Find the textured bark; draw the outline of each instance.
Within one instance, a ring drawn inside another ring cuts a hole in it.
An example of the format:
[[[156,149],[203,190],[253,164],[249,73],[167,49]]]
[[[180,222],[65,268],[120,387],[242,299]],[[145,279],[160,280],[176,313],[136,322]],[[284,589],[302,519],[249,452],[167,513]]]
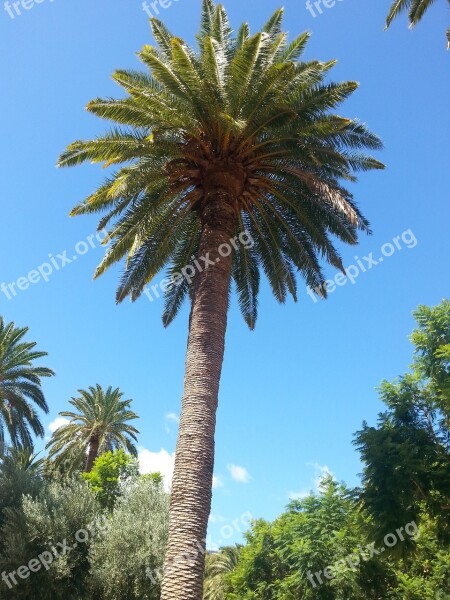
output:
[[[199,256],[208,257],[215,263],[196,275],[194,284],[185,372],[184,389],[170,505],[169,535],[162,586],[161,600],[201,600],[202,596],[206,536],[211,504],[214,457],[214,441],[219,384],[223,360],[231,270],[231,257],[220,256],[219,249],[225,243],[228,247],[234,234],[235,221],[232,201],[224,194],[217,194],[206,204],[202,214],[202,233]]]
[[[93,436],[90,441],[89,450],[86,462],[85,472],[88,473],[92,470],[93,465],[95,461],[98,456],[99,450],[99,436]]]

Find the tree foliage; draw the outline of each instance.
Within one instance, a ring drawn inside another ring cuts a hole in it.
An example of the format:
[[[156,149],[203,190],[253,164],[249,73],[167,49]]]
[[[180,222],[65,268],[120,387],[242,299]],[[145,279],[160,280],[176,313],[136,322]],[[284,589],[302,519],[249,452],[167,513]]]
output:
[[[123,394],[119,388],[114,389],[110,386],[105,391],[98,383],[95,387],[91,386],[88,390],[79,390],[79,397],[70,399],[70,403],[76,411],[62,411],[59,416],[70,420],[68,424],[63,425],[56,430],[47,446],[49,450],[49,458],[54,460],[56,464],[65,462],[77,471],[83,467],[74,460],[84,457],[86,461],[86,470],[90,471],[95,460],[100,453],[110,450],[125,448],[131,455],[136,455],[137,451],[133,442],[137,440],[138,429],[127,422],[139,418],[130,408],[131,400],[123,400]]]
[[[450,302],[444,301],[441,305],[431,308],[421,307],[414,313],[419,326],[413,333],[411,339],[415,346],[413,372],[392,383],[383,382],[380,389],[381,398],[387,406],[387,410],[379,416],[377,427],[371,427],[364,423],[363,429],[356,434],[355,444],[359,448],[364,465],[363,482],[363,504],[373,518],[381,536],[384,528],[391,528],[418,518],[423,506],[433,515],[440,518],[442,535],[450,535],[450,399],[448,393],[450,376],[449,361],[450,326]]]
[[[232,588],[229,600],[295,600],[299,598],[306,600],[361,600],[371,598],[377,600],[385,582],[385,569],[377,559],[365,562],[361,560],[357,568],[352,569],[347,561],[348,556],[356,557],[367,543],[366,529],[362,517],[358,512],[356,500],[353,493],[343,485],[337,483],[330,477],[322,481],[320,494],[292,501],[285,512],[272,523],[256,521],[247,536],[247,545],[242,549],[240,562],[230,579]],[[328,579],[324,574],[326,567],[332,567],[333,578]]]
[[[330,83],[325,80],[336,61],[300,61],[310,35],[305,32],[291,41],[282,29],[283,9],[277,10],[260,32],[251,35],[247,22],[234,34],[223,6],[204,0],[197,49],[172,34],[159,19],[151,18],[151,28],[158,47],[146,45],[138,55],[149,72],[117,70],[112,78],[126,91],[125,99],[93,99],[86,108],[92,113],[115,124],[111,130],[96,139],[73,142],[60,157],[58,166],[74,166],[88,161],[118,168],[96,191],[73,209],[72,215],[105,213],[98,227],[108,225],[110,246],[96,272],[97,277],[126,256],[126,266],[116,295],[119,302],[129,295],[134,301],[159,271],[167,266],[171,284],[165,287],[164,323],[168,325],[192,290],[192,282],[179,274],[198,255],[202,228],[202,214],[219,189],[232,199],[236,236],[251,235],[255,244],[234,244],[232,275],[243,315],[250,328],[255,326],[261,269],[265,273],[276,299],[283,303],[289,293],[296,299],[296,273],[300,273],[311,287],[324,286],[321,258],[343,270],[342,261],[332,239],[356,245],[359,231],[369,232],[369,225],[345,185],[355,181],[355,172],[383,168],[382,164],[364,151],[382,148],[380,140],[361,122],[339,116],[335,110],[358,88],[354,81]]]
[[[137,480],[125,489],[126,491],[117,501],[107,529],[94,542],[91,549],[91,571],[92,575],[91,586],[93,600],[159,600],[160,581],[168,530],[168,496],[158,484],[148,478]]]
[[[121,494],[127,483],[132,479],[138,477],[139,472],[138,461],[132,456],[126,453],[121,449],[111,453],[111,451],[104,453],[97,458],[92,469],[89,473],[83,473],[83,477],[91,486],[101,506],[110,510],[112,510],[117,499]]]
[[[43,438],[44,432],[36,407],[48,414],[48,407],[42,389],[42,379],[53,376],[54,372],[45,367],[34,365],[35,361],[47,356],[47,353],[36,350],[36,343],[23,341],[29,328],[17,328],[13,322],[7,324],[0,315],[0,446],[8,442],[15,447],[33,447],[33,435]]]
[[[29,496],[22,496],[19,506],[7,509],[0,535],[3,543],[0,558],[0,570],[8,574],[14,572],[17,583],[10,588],[5,582],[1,582],[1,597],[8,600],[81,600],[85,598],[89,573],[89,545],[96,534],[100,523],[101,511],[87,483],[79,480],[73,480],[62,484],[58,482],[48,483],[42,482],[41,488],[34,498]],[[39,556],[44,558],[38,571],[32,573],[25,579],[19,577],[18,568],[29,565],[31,560],[40,560]]]
[[[408,17],[410,28],[414,28],[421,20],[435,2],[437,0],[394,0],[390,8],[386,21],[386,28],[389,28],[393,20],[399,16],[403,12],[408,12]],[[450,48],[450,29],[447,30],[448,47]],[[450,3],[450,0],[446,0]]]

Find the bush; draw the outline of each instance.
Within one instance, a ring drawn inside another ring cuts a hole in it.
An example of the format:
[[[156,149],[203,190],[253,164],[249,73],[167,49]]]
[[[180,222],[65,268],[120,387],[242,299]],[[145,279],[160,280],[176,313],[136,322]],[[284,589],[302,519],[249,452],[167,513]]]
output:
[[[92,597],[97,600],[159,600],[160,589],[158,575],[162,568],[168,531],[168,497],[157,483],[148,478],[137,480],[127,486],[123,495],[117,501],[107,529],[93,542],[90,555],[92,579],[91,583]]]

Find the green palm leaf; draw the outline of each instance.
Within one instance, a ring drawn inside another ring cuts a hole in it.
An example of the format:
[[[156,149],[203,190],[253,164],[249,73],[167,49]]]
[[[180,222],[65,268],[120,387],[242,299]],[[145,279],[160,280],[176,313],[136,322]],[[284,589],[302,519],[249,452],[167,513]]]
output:
[[[54,375],[53,371],[47,368],[35,365],[35,361],[48,355],[35,349],[36,344],[32,342],[24,342],[23,339],[28,332],[28,328],[17,328],[14,323],[6,324],[0,316],[0,444],[8,440],[13,449],[23,448],[27,451],[33,448],[33,435],[43,438],[44,432],[36,407],[48,414],[48,407],[42,389],[42,379]]]

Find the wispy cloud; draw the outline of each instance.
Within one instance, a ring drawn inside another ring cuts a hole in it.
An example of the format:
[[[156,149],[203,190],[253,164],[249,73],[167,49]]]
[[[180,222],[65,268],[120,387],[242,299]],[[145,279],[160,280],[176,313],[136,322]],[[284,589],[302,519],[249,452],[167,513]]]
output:
[[[48,428],[52,434],[58,429],[63,426],[69,423],[70,422],[67,418],[59,416],[52,421],[52,422],[48,424]]]
[[[251,477],[249,473],[245,467],[233,464],[229,464],[227,467],[233,480],[239,483],[247,483],[250,481]]]
[[[221,514],[211,513],[209,517],[209,523],[214,524],[222,523],[226,521],[226,520]]]
[[[213,482],[212,486],[214,490],[215,489],[223,487],[224,484],[222,478],[219,476],[213,475]]]
[[[320,465],[317,461],[313,463],[307,463],[306,466],[313,468],[313,474],[310,487],[296,492],[292,491],[288,494],[290,500],[298,499],[302,499],[310,495],[312,492],[317,493],[320,491],[320,485],[322,480],[327,476],[335,477],[333,473],[328,466],[324,465]]]
[[[174,425],[178,426],[179,421],[179,417],[176,413],[170,412],[172,413],[167,413],[165,417],[165,429],[168,434],[172,431],[172,426]]]

